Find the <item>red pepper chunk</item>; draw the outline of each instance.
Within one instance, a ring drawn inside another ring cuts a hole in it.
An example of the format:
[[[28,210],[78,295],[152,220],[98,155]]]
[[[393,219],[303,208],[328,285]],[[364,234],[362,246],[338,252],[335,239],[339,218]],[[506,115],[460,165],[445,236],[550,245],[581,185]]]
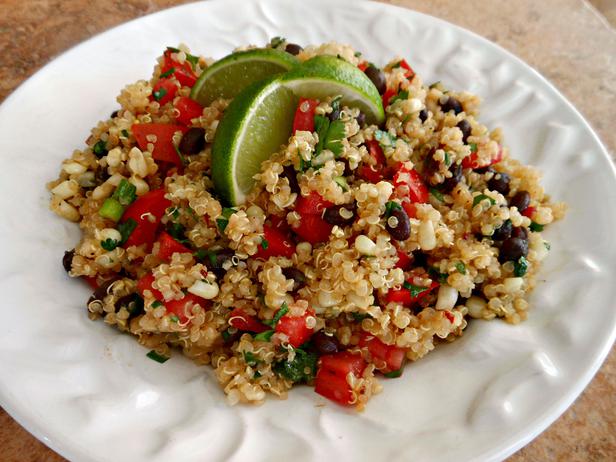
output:
[[[145,244],[152,245],[155,239],[157,229],[166,210],[173,203],[164,197],[165,193],[164,189],[151,191],[140,197],[127,208],[122,217],[122,222],[124,223],[131,219],[136,222],[136,226],[128,238],[124,246],[125,248],[138,245]]]
[[[180,63],[172,59],[172,50],[166,50],[164,53],[164,59],[163,66],[161,69],[161,74],[165,74],[173,69],[172,73],[181,85],[191,87],[196,83],[197,78],[189,61],[185,61],[184,63]]]
[[[300,346],[308,340],[312,336],[314,329],[306,326],[306,319],[311,316],[314,317],[315,313],[312,309],[307,309],[303,316],[292,316],[288,314],[280,318],[275,328],[276,333],[280,333],[284,334],[289,338],[288,343],[296,348]]]
[[[98,289],[99,286],[97,282],[97,278],[95,277],[87,276],[83,276],[83,278],[90,287],[95,290]]]
[[[360,354],[344,351],[334,354],[321,356],[317,373],[315,379],[315,392],[325,397],[342,405],[351,405],[353,400],[353,390],[346,380],[347,374],[352,373],[357,377],[361,376],[367,365]]]
[[[406,352],[405,350],[394,345],[388,345],[384,343],[376,337],[366,332],[363,332],[360,338],[359,347],[368,351],[373,363],[377,369],[384,373],[387,373],[400,370],[402,367],[405,357]]]
[[[384,94],[382,95],[383,107],[386,108],[389,104],[390,99],[395,96],[398,92],[398,90],[396,89],[391,88],[387,88]]]
[[[399,289],[390,289],[386,296],[386,302],[388,303],[392,302],[399,303],[405,306],[409,306],[415,303],[429,295],[432,290],[439,286],[439,283],[436,281],[432,281],[431,285],[423,290],[413,297],[409,288],[403,287]]]
[[[323,199],[318,193],[313,191],[307,196],[300,196],[297,201],[295,210],[300,216],[300,223],[298,227],[294,228],[294,232],[307,242],[314,244],[327,241],[334,226],[325,221],[322,217],[324,210],[334,204]]]
[[[192,251],[174,239],[167,233],[163,231],[160,235],[157,242],[159,243],[158,257],[162,260],[166,261],[170,261],[173,254],[176,253],[192,253]]]
[[[533,215],[536,209],[535,207],[529,206],[521,212],[522,215],[532,219],[532,215]]]
[[[416,170],[407,168],[403,166],[396,172],[393,179],[394,187],[405,186],[408,188],[408,198],[415,203],[427,203],[429,200],[429,191],[427,187]]]
[[[203,108],[199,103],[188,97],[182,96],[175,101],[174,106],[178,110],[178,115],[176,116],[176,120],[181,123],[185,125],[190,125],[192,120],[193,119],[201,116],[203,112]]]
[[[173,135],[178,131],[185,132],[189,129],[182,125],[176,125],[157,123],[140,123],[132,125],[131,129],[139,147],[143,151],[148,149],[148,144],[153,143],[153,149],[152,156],[154,160],[173,163],[177,166],[181,166],[182,162],[173,143]],[[147,139],[152,136],[156,136],[156,141],[152,142]]]
[[[413,262],[413,258],[412,258],[405,252],[399,249],[396,249],[397,251],[398,260],[395,266],[396,268],[400,268],[404,270],[404,271],[409,270]]]
[[[368,149],[369,154],[374,160],[377,167],[384,167],[386,163],[386,158],[382,149],[378,141],[376,140],[369,140],[365,142]]]
[[[152,295],[158,300],[162,301],[164,298],[162,294],[159,290],[154,288],[153,285],[155,278],[152,273],[148,273],[137,281],[137,286],[136,288],[138,293],[144,298],[144,292],[147,290],[151,291]]]
[[[150,98],[152,101],[156,101],[162,106],[168,102],[173,100],[177,91],[178,87],[172,79],[168,78],[161,78],[154,86]]]
[[[477,151],[473,151],[470,155],[466,157],[462,160],[462,164],[463,168],[468,168],[472,169],[483,168],[493,165],[501,161],[503,157],[503,152],[502,147],[499,147],[499,150],[496,156],[490,160],[486,162],[480,163],[478,160],[478,156]]]
[[[368,68],[369,64],[369,62],[365,61],[363,61],[359,63],[357,67],[363,72]]]
[[[155,298],[162,303],[164,303],[167,313],[176,315],[181,323],[184,323],[188,321],[188,316],[193,305],[198,304],[202,307],[205,308],[208,302],[202,298],[190,293],[184,295],[184,297],[178,300],[173,300],[165,301],[162,293],[153,287],[154,278],[153,274],[149,273],[137,281],[137,291],[143,298],[145,290],[151,291]]]
[[[406,70],[405,74],[404,74],[407,79],[411,80],[415,76],[415,72],[414,71],[404,59],[399,62],[399,67],[400,67]]]
[[[264,239],[259,246],[256,257],[266,259],[273,256],[282,256],[290,259],[295,252],[295,246],[289,237],[277,228],[269,225],[264,225]]]
[[[248,314],[243,310],[239,308],[232,309],[229,319],[229,324],[240,331],[244,331],[256,333],[260,333],[270,329],[268,326],[262,323],[254,316]]]
[[[332,202],[325,200],[317,191],[313,191],[307,196],[300,196],[297,201],[295,209],[300,215],[316,215],[321,216],[325,209],[334,205]]]
[[[401,203],[402,207],[405,211],[407,214],[409,218],[416,218],[417,216],[417,212],[416,207],[412,202],[408,201],[402,201]]]
[[[315,110],[319,103],[317,100],[304,98],[300,98],[298,106],[295,113],[293,125],[293,133],[300,131],[306,131],[313,132],[315,128],[314,118]]]

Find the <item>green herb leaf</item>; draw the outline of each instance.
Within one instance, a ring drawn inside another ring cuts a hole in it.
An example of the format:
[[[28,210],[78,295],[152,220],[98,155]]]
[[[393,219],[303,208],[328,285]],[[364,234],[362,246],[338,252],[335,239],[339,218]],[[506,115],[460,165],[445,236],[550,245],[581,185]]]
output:
[[[152,95],[156,101],[160,101],[167,93],[167,91],[166,89],[161,87],[157,89],[152,92]]]
[[[115,249],[119,244],[118,240],[113,239],[109,238],[100,242],[101,247],[107,251],[111,251]]]
[[[228,221],[231,215],[235,213],[236,209],[224,207],[222,211],[222,217],[224,218],[220,218],[216,219],[216,222],[219,229],[222,234],[225,230],[227,225],[228,225]]]
[[[340,110],[341,109],[341,105],[342,95],[336,95],[332,100],[330,104],[332,108],[332,112],[335,112]]]
[[[408,91],[404,90],[403,90],[399,92],[399,93],[389,100],[389,105],[390,105],[399,100],[406,100],[408,97]]]
[[[253,375],[253,378],[256,379],[260,378],[262,375],[259,371],[255,371]]]
[[[173,47],[168,46],[167,48],[166,46],[166,50],[170,51],[174,53],[176,53],[180,52],[180,49]]]
[[[136,200],[136,187],[127,180],[126,179],[122,179],[113,194],[112,197],[118,201],[122,205],[126,207]]]
[[[385,205],[385,216],[388,217],[391,215],[394,210],[400,210],[402,209],[401,205],[397,202],[393,201],[388,201]]]
[[[437,81],[429,85],[429,89],[432,89],[440,86],[441,82],[442,81]]]
[[[531,222],[530,227],[529,227],[532,232],[540,232],[544,230],[544,225],[539,224],[535,222]]]
[[[326,136],[324,148],[329,150],[333,152],[335,157],[338,157],[342,154],[343,148],[342,140],[346,137],[345,130],[345,126],[344,122],[338,119],[331,122],[328,130]]]
[[[262,321],[266,324],[272,326],[270,327],[275,327],[282,317],[288,313],[289,309],[289,308],[286,302],[284,302],[281,306],[281,307],[275,314],[272,320],[268,321]]]
[[[444,197],[442,193],[437,189],[433,187],[430,187],[429,190],[430,194],[434,196],[435,198],[441,202],[444,202]]]
[[[275,37],[273,37],[270,41],[270,47],[272,48],[276,48],[285,42],[287,40],[283,37],[277,36]]]
[[[455,265],[457,271],[461,274],[466,274],[466,268],[463,262],[457,262]]]
[[[260,244],[263,249],[263,250],[267,250],[267,249],[269,246],[269,242],[264,238],[262,238],[262,240]]]
[[[152,308],[157,308],[163,305],[163,303],[159,300],[155,300],[151,305]]]
[[[170,69],[165,72],[160,74],[160,78],[164,78],[168,77],[174,73],[176,68],[172,67]]]
[[[268,330],[257,334],[253,336],[254,340],[258,341],[262,341],[269,342],[272,336],[275,332],[274,330]]]
[[[323,149],[325,145],[328,129],[329,131],[330,122],[328,118],[324,116],[320,115],[315,115],[314,118],[315,127],[315,131],[318,136],[318,142],[315,148],[315,156],[319,154]]]
[[[362,54],[360,51],[355,51],[354,54],[355,57],[359,57],[363,55]]]
[[[351,312],[352,317],[353,317],[355,322],[360,322],[367,318],[372,317],[367,313],[363,313]]]
[[[169,235],[177,241],[184,245],[190,244],[190,240],[185,236],[185,227],[179,223],[172,222],[168,224],[166,230]]]
[[[475,143],[469,143],[469,146],[471,150],[471,153],[476,153],[478,150],[477,144]]]
[[[244,352],[243,354],[245,362],[250,366],[254,366],[258,363],[262,362],[261,360],[254,355],[254,353],[250,352]]]
[[[299,170],[302,172],[306,171],[307,169],[311,167],[311,163],[310,161],[306,161],[302,158],[300,156],[299,166]]]
[[[159,363],[165,363],[168,359],[169,361],[169,357],[163,356],[159,354],[154,350],[151,350],[150,352],[146,354],[147,357]]]
[[[119,245],[124,245],[134,230],[137,227],[137,223],[134,219],[130,218],[124,222],[119,224],[117,228],[121,235],[122,239]]]
[[[334,177],[334,182],[339,185],[342,189],[343,191],[347,191],[350,189],[346,179],[344,176],[337,176],[339,177]]]
[[[186,59],[192,66],[194,68],[196,67],[199,61],[199,57],[191,54],[186,53]]]
[[[446,166],[449,167],[451,164],[451,158],[449,152],[445,152],[444,157],[444,161]]]
[[[396,138],[389,133],[390,132],[380,130],[376,130],[374,133],[374,138],[378,141],[381,146],[381,147],[394,146],[396,142]]]
[[[106,146],[106,142],[102,140],[99,140],[93,147],[93,153],[99,158],[103,157],[104,156],[108,153],[108,150]]]
[[[447,282],[448,274],[444,273],[440,273],[438,269],[434,267],[429,267],[428,272],[430,275],[432,279],[436,280],[440,283],[442,284]]]
[[[496,204],[496,201],[492,198],[484,194],[480,194],[476,196],[475,196],[473,200],[473,204],[472,206],[474,207],[482,201],[485,200],[489,200],[492,206]]]
[[[179,317],[177,315],[173,314],[169,316],[169,318],[172,322],[177,323],[179,322]]]
[[[397,378],[401,376],[402,374],[402,368],[400,369],[386,373],[382,374],[386,377],[389,378]]]
[[[551,251],[551,246],[549,242],[545,241],[543,243],[545,248],[549,251],[550,249]]]
[[[317,355],[311,352],[307,352],[300,348],[296,348],[293,361],[282,361],[275,364],[273,368],[275,372],[287,379],[296,383],[307,382],[311,380],[316,374]]]
[[[518,261],[514,263],[514,275],[517,277],[521,277],[525,275],[528,269],[528,262],[524,256],[520,257]]]
[[[222,336],[224,342],[229,342],[227,341],[231,338],[231,334],[227,331],[229,330],[225,330],[221,332],[221,336]]]
[[[129,130],[123,129],[122,128],[121,133],[124,138],[129,138],[130,135],[128,131]]]
[[[428,287],[418,286],[412,284],[406,281],[405,281],[403,285],[403,287],[409,290],[412,298],[415,298],[422,293],[430,289]]]

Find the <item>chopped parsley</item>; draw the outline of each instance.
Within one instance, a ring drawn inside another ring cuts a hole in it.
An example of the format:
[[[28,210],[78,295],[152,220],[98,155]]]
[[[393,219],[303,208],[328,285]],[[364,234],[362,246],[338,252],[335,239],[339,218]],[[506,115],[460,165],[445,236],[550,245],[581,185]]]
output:
[[[328,118],[324,116],[320,115],[315,115],[314,117],[315,131],[318,136],[318,142],[315,148],[315,156],[317,155],[324,149],[328,131],[329,130],[330,122]]]
[[[262,321],[266,324],[272,327],[275,327],[282,317],[288,313],[289,309],[289,308],[286,302],[284,302],[281,306],[281,307],[275,314],[272,320],[270,320]]]
[[[93,153],[99,158],[103,157],[104,156],[108,153],[108,150],[106,146],[106,142],[102,140],[99,140],[93,147]]]
[[[136,187],[127,180],[126,179],[122,179],[112,196],[112,198],[116,199],[121,205],[126,207],[136,200]]]
[[[168,77],[174,73],[176,68],[172,67],[170,69],[165,72],[160,74],[160,78],[164,78]]]
[[[435,198],[441,202],[444,202],[444,197],[442,193],[437,189],[433,187],[430,187],[429,190],[430,194],[434,196]]]
[[[147,357],[159,363],[165,363],[168,359],[169,361],[169,357],[163,356],[159,354],[154,350],[151,350],[150,352],[146,354]]]
[[[269,246],[269,243],[267,239],[263,238],[260,244],[263,249],[263,250],[267,250]]]
[[[397,378],[401,376],[402,374],[402,368],[397,370],[385,373],[383,375],[388,378]]]
[[[355,322],[360,322],[367,318],[372,317],[367,313],[362,313],[352,312],[350,313],[354,319]]]
[[[466,274],[466,268],[464,264],[460,261],[461,262],[457,262],[455,265],[456,270],[461,274]]]
[[[152,308],[156,308],[161,306],[164,304],[161,301],[157,300],[156,300],[151,304]]]
[[[216,221],[218,227],[221,233],[225,233],[224,232],[228,224],[228,219],[229,221],[230,216],[236,212],[236,210],[232,208],[228,208],[224,207],[222,211],[222,218],[217,218]]]
[[[192,66],[194,68],[196,67],[199,61],[199,57],[191,54],[186,53],[186,59]]]
[[[389,105],[390,105],[399,100],[406,100],[408,97],[408,91],[404,90],[401,91],[389,100]],[[399,67],[399,62],[398,65]]]
[[[475,143],[469,143],[469,146],[471,150],[471,153],[476,153],[478,150],[477,144]]]
[[[392,201],[388,201],[385,205],[385,213],[386,217],[388,217],[396,210],[401,210],[401,206],[398,202]]]
[[[253,336],[254,340],[258,341],[262,341],[269,342],[272,336],[275,332],[274,330],[268,330],[257,334]]]
[[[539,224],[533,221],[534,222],[531,222],[529,229],[534,232],[539,232],[543,231],[544,227],[544,225]]]
[[[480,194],[476,196],[475,196],[473,200],[473,207],[474,207],[484,200],[489,200],[490,204],[495,206],[496,202],[493,198],[492,198],[484,194]]]
[[[444,273],[440,273],[440,272],[436,267],[432,267],[428,269],[428,271],[432,279],[438,280],[438,282],[442,284],[447,282],[448,274]]]
[[[115,249],[120,244],[119,241],[109,238],[100,242],[101,247],[107,251],[111,251]]]
[[[514,263],[514,275],[517,277],[521,277],[525,275],[528,269],[528,262],[524,256],[523,256],[518,259],[518,261]]]
[[[121,131],[122,136],[126,138],[129,138],[130,135],[128,131],[129,130],[123,129]]]
[[[185,227],[179,223],[168,223],[167,228],[167,233],[175,240],[179,242],[184,245],[190,244],[190,240],[185,236]]]
[[[173,322],[176,323],[180,322],[179,321],[179,317],[177,315],[173,314],[168,318]]]
[[[343,121],[339,120],[335,120],[330,123],[325,139],[324,148],[329,150],[333,152],[335,157],[338,157],[342,154],[343,148],[342,140],[345,138],[345,125]]]
[[[307,352],[300,348],[296,348],[293,361],[282,361],[275,364],[273,368],[275,372],[287,379],[297,383],[306,382],[310,381],[316,375],[316,367],[318,358],[316,354],[311,352]]]
[[[262,362],[261,360],[257,358],[255,354],[251,352],[244,352],[243,354],[245,362],[249,365],[254,367],[257,363]]]
[[[152,92],[152,95],[156,101],[160,101],[167,93],[167,90],[164,88],[158,88]]]
[[[429,290],[429,287],[417,286],[405,281],[403,285],[403,287],[410,291],[411,297],[415,298],[425,291]]]
[[[449,152],[445,152],[444,157],[444,161],[446,166],[449,167],[451,164],[451,158]]]
[[[225,330],[221,332],[221,336],[222,336],[224,342],[228,342],[231,337],[231,334],[227,331],[229,330]]]
[[[122,237],[120,244],[121,245],[127,242],[128,239],[134,230],[137,226],[137,222],[133,218],[129,218],[128,220],[124,222],[119,224],[117,228],[120,233]]]

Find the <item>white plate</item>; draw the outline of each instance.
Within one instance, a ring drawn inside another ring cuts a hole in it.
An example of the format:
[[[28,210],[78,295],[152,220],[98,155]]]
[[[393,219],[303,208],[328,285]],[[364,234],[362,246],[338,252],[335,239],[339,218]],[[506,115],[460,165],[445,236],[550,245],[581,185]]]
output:
[[[345,1],[290,2],[283,0],[263,2],[233,0],[190,4],[136,20],[91,39],[54,60],[11,95],[0,109],[0,152],[5,166],[0,172],[0,201],[3,213],[0,223],[2,318],[0,325],[0,403],[27,429],[69,459],[87,461],[320,460],[409,460],[420,461],[497,460],[507,456],[538,434],[560,415],[589,382],[608,352],[615,335],[614,288],[615,264],[616,186],[614,170],[603,147],[582,117],[549,83],[518,59],[478,36],[434,18],[381,4]],[[448,86],[477,93],[485,99],[482,118],[490,127],[501,126],[513,154],[545,171],[544,186],[554,197],[571,205],[567,218],[547,231],[553,250],[540,276],[545,280],[532,295],[530,320],[517,327],[500,322],[474,322],[460,341],[439,348],[423,360],[408,366],[402,379],[385,381],[383,390],[360,415],[325,401],[306,386],[292,391],[287,401],[269,400],[262,407],[228,407],[209,368],[198,368],[178,355],[163,365],[150,361],[136,341],[86,317],[87,288],[64,275],[60,262],[65,249],[72,248],[80,236],[77,227],[55,217],[47,209],[46,182],[57,176],[61,160],[83,144],[90,128],[116,108],[115,97],[125,83],[149,76],[155,59],[166,46],[184,42],[202,54],[220,57],[239,44],[263,43],[276,34],[302,44],[335,40],[352,44],[371,60],[381,64],[397,53],[405,57],[426,82],[441,80]]]

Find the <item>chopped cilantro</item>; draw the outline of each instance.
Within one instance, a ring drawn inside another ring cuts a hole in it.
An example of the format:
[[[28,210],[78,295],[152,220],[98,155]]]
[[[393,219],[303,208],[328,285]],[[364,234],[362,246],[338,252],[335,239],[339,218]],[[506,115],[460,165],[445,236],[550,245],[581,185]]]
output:
[[[161,306],[164,304],[161,301],[157,300],[156,300],[151,304],[152,308],[156,308]]]
[[[340,104],[342,99],[342,95],[336,95],[332,100],[330,104],[331,104],[332,109],[332,113],[340,110],[341,109]]]
[[[231,338],[231,334],[227,331],[229,330],[225,330],[221,332],[221,336],[222,336],[224,342],[226,342]]]
[[[101,247],[107,251],[111,251],[115,249],[119,244],[118,240],[113,239],[109,238],[100,242]]]
[[[353,317],[355,322],[360,322],[367,318],[371,317],[369,314],[365,313],[363,313],[351,312],[352,317]]]
[[[123,129],[121,131],[122,136],[126,138],[129,138],[130,135],[128,131],[129,130]]]
[[[493,198],[492,198],[484,194],[480,194],[476,196],[475,196],[473,200],[473,207],[474,207],[484,200],[489,200],[490,204],[495,206],[496,202]]]
[[[456,270],[461,274],[466,274],[466,268],[463,262],[459,261],[461,262],[457,262],[455,265]]]
[[[448,274],[444,273],[440,273],[440,272],[437,267],[432,267],[428,269],[429,275],[430,273],[431,278],[436,280],[440,283],[442,284],[447,282]]]
[[[433,187],[430,187],[429,190],[430,194],[432,194],[435,198],[441,202],[444,202],[444,197],[442,193],[437,189]]]
[[[276,48],[285,42],[287,40],[283,37],[277,36],[271,39],[269,44],[271,48]]]
[[[447,152],[445,152],[444,157],[444,161],[446,166],[449,167],[451,164],[451,158],[449,153]]]
[[[263,250],[267,250],[269,246],[269,242],[264,238],[262,238],[262,240],[260,244],[263,249]]]
[[[137,226],[137,222],[133,218],[129,218],[128,220],[124,222],[119,224],[117,228],[121,235],[122,239],[119,245],[124,245],[134,230]]]
[[[254,353],[250,352],[244,352],[243,354],[245,362],[249,365],[254,367],[257,363],[262,362],[261,360],[254,355]]]
[[[398,94],[393,97],[389,100],[389,105],[390,105],[399,100],[406,100],[408,97],[408,91],[404,90],[398,92]]]
[[[222,211],[222,217],[224,218],[220,218],[216,219],[216,222],[219,229],[221,233],[225,233],[224,232],[228,224],[228,219],[229,221],[230,216],[236,212],[236,210],[232,208],[228,208],[224,207]]]
[[[167,90],[164,88],[158,88],[152,92],[152,95],[156,101],[160,101],[167,93]]]
[[[103,157],[104,156],[108,153],[108,150],[106,146],[106,142],[102,140],[99,140],[93,147],[93,153],[99,158]]]
[[[173,314],[168,318],[173,322],[176,323],[180,322],[179,321],[179,317],[177,315]]]
[[[343,121],[339,120],[335,120],[330,123],[325,139],[324,148],[329,150],[333,152],[335,157],[338,157],[342,154],[343,148],[342,140],[345,138],[345,125]]]
[[[184,245],[190,244],[190,240],[185,236],[185,227],[179,223],[170,222],[167,226],[167,233],[174,239]]]
[[[167,46],[169,47],[166,47],[167,50],[173,52],[173,53],[177,53],[180,52],[180,49],[173,47]]]
[[[160,74],[160,78],[164,78],[168,77],[174,73],[176,68],[172,67],[170,69],[165,72]]]
[[[396,138],[389,133],[390,132],[379,130],[374,131],[374,136],[381,146],[394,146],[396,142]]]
[[[310,161],[306,161],[302,158],[300,156],[299,166],[299,170],[302,172],[306,171],[307,169],[311,167],[311,163]]]
[[[199,57],[186,53],[186,60],[191,64],[193,68],[197,65],[199,61]]]
[[[122,206],[127,206],[134,202],[136,198],[136,187],[127,180],[126,179],[122,179],[112,196],[112,198],[116,199]]]
[[[315,148],[315,156],[317,155],[324,149],[328,130],[329,130],[330,122],[328,118],[324,116],[320,115],[315,115],[314,118],[315,127],[315,131],[318,136],[318,142]]]
[[[527,271],[528,267],[528,262],[524,256],[521,256],[518,261],[514,263],[514,275],[517,277],[521,277],[525,275]]]
[[[296,348],[293,361],[282,361],[275,364],[273,368],[275,372],[287,379],[297,383],[310,381],[316,373],[316,366],[318,358],[316,354],[311,352],[307,352],[300,348]]]
[[[343,191],[347,191],[349,190],[349,186],[345,177],[343,176],[339,176],[334,178],[334,182],[339,185],[342,189]]]
[[[477,144],[475,143],[469,143],[469,146],[471,150],[471,153],[476,153],[478,150]]]
[[[533,221],[534,222],[531,222],[529,229],[534,232],[539,232],[543,231],[544,227],[544,225],[539,224]]]
[[[359,57],[363,55],[362,54],[360,51],[355,51],[354,54],[355,57]]]
[[[254,340],[259,341],[270,341],[271,338],[275,331],[273,330],[268,330],[254,335]]]
[[[275,327],[282,317],[288,313],[289,309],[289,308],[286,302],[283,302],[280,309],[276,312],[272,320],[266,321],[263,322],[271,327]]]
[[[426,291],[429,290],[429,287],[417,286],[405,281],[403,285],[403,287],[409,290],[412,298],[414,298]]]
[[[402,369],[400,369],[386,373],[382,374],[386,377],[389,378],[397,378],[401,376],[402,374]]]
[[[394,210],[401,210],[401,206],[398,202],[392,201],[388,201],[385,205],[385,216],[388,217],[391,215]]]
[[[169,361],[169,357],[163,356],[159,354],[154,350],[151,350],[150,352],[146,354],[147,357],[159,363],[165,363],[168,359]]]

